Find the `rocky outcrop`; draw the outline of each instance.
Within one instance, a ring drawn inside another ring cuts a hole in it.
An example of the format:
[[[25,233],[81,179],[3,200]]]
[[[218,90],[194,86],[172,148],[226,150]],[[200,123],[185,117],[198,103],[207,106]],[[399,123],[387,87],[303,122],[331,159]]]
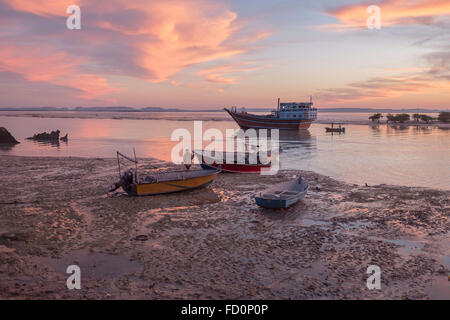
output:
[[[0,127],[0,143],[3,144],[16,144],[20,143],[10,134],[6,128],[2,127]]]
[[[32,137],[27,138],[28,140],[43,141],[59,141],[60,137],[59,138],[60,132],[59,130],[55,130],[57,131],[53,131],[50,133],[45,132],[37,134],[36,134]]]

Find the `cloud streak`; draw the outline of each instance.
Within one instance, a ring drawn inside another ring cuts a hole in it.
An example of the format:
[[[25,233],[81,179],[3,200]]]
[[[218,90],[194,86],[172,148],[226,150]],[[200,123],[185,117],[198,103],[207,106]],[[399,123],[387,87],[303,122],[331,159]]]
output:
[[[14,73],[20,75],[25,79],[31,82],[45,82],[50,84],[78,89],[80,91],[79,98],[92,99],[108,94],[114,91],[108,84],[105,78],[89,73],[83,72],[80,67],[83,63],[82,59],[71,58],[66,52],[43,47],[37,48],[25,45],[10,45],[0,48],[0,72],[5,72]]]
[[[252,60],[247,62],[241,62],[232,64],[228,64],[215,66],[199,71],[198,74],[204,77],[207,81],[215,83],[226,84],[235,84],[239,79],[238,74],[259,70],[263,66],[256,66]]]
[[[414,1],[402,0],[385,0],[376,4],[381,8],[381,19],[382,27],[397,25],[428,24],[439,23],[438,17],[450,15],[450,2],[447,0],[418,0]],[[339,24],[330,24],[319,26],[318,30],[329,31],[346,31],[357,30],[366,28],[366,23],[368,16],[366,9],[375,3],[367,2],[360,4],[348,5],[329,10],[325,13],[334,17],[339,20]]]
[[[443,78],[441,73],[443,69],[439,69],[439,73],[432,72],[433,68],[422,72],[386,77],[377,77],[371,78],[365,81],[361,81],[348,84],[346,87],[338,88],[331,88],[318,91],[317,95],[325,104],[334,103],[342,103],[373,100],[381,98],[391,98],[400,97],[406,94],[426,93],[435,89],[450,92],[450,84],[445,77],[449,75],[447,73]]]

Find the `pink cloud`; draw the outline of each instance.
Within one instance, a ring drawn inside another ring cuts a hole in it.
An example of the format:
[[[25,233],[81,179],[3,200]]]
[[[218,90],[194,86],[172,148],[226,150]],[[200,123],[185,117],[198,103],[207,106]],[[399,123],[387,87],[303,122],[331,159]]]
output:
[[[11,7],[17,11],[21,11],[30,13],[42,16],[66,16],[66,10],[68,6],[73,5],[77,5],[81,3],[81,1],[73,0],[3,0],[3,2],[7,4]]]
[[[408,94],[425,93],[430,93],[436,90],[444,92],[450,91],[450,82],[437,79],[428,72],[414,73],[408,75],[374,78],[349,84],[345,87],[339,88],[331,88],[319,91],[316,95],[322,100],[324,104],[333,103],[340,103],[362,101],[373,100],[381,98],[394,98],[404,96]]]
[[[11,72],[23,76],[26,80],[34,82],[43,82],[77,89],[81,91],[79,97],[86,99],[92,99],[109,93],[115,90],[110,87],[105,78],[84,72],[80,69],[83,64],[82,59],[71,58],[65,51],[57,51],[43,47],[39,48],[23,45],[10,45],[0,48],[0,72]]]
[[[227,58],[248,52],[254,48],[253,43],[267,36],[268,32],[261,32],[245,37],[237,35],[243,26],[238,20],[237,14],[229,9],[226,4],[208,0],[155,0],[149,1],[107,0],[94,1],[80,0],[76,1],[70,0],[2,0],[16,10],[26,12],[44,17],[58,16],[63,17],[67,16],[66,11],[67,6],[74,4],[80,5],[82,14],[82,28],[79,32],[85,42],[89,42],[96,38],[95,42],[101,42],[102,38],[83,29],[85,26],[108,32],[111,39],[116,39],[118,46],[124,45],[132,51],[130,55],[131,63],[145,71],[138,76],[150,82],[171,81],[173,76],[182,70],[191,66],[203,63]]]
[[[429,24],[433,23],[433,19],[439,16],[446,16],[450,15],[450,2],[447,0],[418,0],[414,1],[402,0],[385,0],[377,3],[381,10],[381,20],[382,26],[417,24]],[[367,10],[369,6],[375,4],[369,1],[362,4],[348,5],[326,12],[330,15],[338,19],[340,23],[319,26],[319,30],[334,31],[342,31],[366,28],[366,22],[368,17]]]
[[[239,62],[241,63],[228,64],[215,66],[199,71],[198,74],[205,77],[206,80],[210,82],[224,84],[234,84],[238,81],[239,77],[237,74],[241,74],[247,72],[258,70],[262,68],[261,66],[254,66],[252,62]]]

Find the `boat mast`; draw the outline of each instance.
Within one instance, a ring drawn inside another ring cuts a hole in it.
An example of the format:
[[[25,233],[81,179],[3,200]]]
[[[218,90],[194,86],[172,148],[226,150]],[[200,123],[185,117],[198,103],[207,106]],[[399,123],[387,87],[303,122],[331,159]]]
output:
[[[137,162],[138,164],[136,156],[135,148],[133,147],[134,156],[135,168],[135,179],[136,183],[138,182],[137,169]]]
[[[277,109],[277,114],[279,114],[280,108],[280,98],[278,98]]]

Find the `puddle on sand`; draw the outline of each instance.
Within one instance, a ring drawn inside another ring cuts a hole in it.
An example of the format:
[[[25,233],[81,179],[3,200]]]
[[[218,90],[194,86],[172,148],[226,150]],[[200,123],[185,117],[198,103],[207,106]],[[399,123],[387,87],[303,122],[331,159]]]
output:
[[[407,254],[414,253],[419,253],[423,252],[424,244],[423,242],[401,239],[387,239],[375,237],[369,237],[370,240],[382,241],[394,244],[398,246],[399,253]]]
[[[449,300],[450,298],[450,283],[449,279],[450,273],[450,256],[440,256],[440,260],[445,268],[447,273],[436,275],[432,277],[429,285],[425,289],[426,294],[427,292],[428,299],[438,300],[442,299]],[[406,258],[414,254],[421,253],[425,253],[424,248],[425,243],[420,241],[416,241],[401,239],[391,240],[393,239],[383,239],[381,238],[369,237],[374,240],[379,240],[394,244],[399,246],[398,252],[402,257]]]
[[[309,219],[305,218],[300,220],[300,224],[303,226],[330,226],[331,224],[330,222],[317,220]]]
[[[449,273],[450,273],[450,256],[443,256],[442,255],[441,260],[443,264],[446,268]]]
[[[446,274],[441,274],[443,275],[436,276],[432,278],[431,284],[427,287],[425,291],[427,294],[429,299],[436,300],[450,300],[450,282],[448,279],[448,275]]]
[[[132,260],[127,256],[119,256],[102,253],[98,253],[88,254],[83,251],[76,251],[61,258],[38,258],[38,263],[49,266],[59,273],[66,275],[66,270],[69,265],[77,265],[80,267],[82,276],[88,278],[99,280],[107,278],[113,278],[134,273],[142,269],[142,266],[138,263]]]
[[[305,269],[303,270],[303,274],[304,274],[312,278],[312,279],[316,279],[320,281],[326,281],[324,280],[328,277],[329,271],[329,270],[324,262],[323,262],[319,260],[317,261],[312,263],[310,268]]]
[[[422,252],[424,247],[424,244],[418,241],[404,240],[395,240],[385,239],[385,241],[401,246],[401,250],[406,252],[413,253]]]
[[[344,230],[351,231],[369,228],[373,226],[373,223],[370,221],[361,220],[357,221],[352,221],[344,223],[340,223],[339,226],[343,228]]]

